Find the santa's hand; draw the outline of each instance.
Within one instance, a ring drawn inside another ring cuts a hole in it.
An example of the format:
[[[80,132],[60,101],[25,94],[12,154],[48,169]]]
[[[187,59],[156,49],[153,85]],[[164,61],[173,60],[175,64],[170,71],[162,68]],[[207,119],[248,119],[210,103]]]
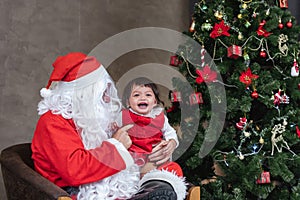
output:
[[[168,142],[163,140],[158,145],[153,148],[152,152],[149,156],[148,159],[149,157],[150,162],[155,162],[156,165],[160,165],[164,163],[169,160],[170,160],[171,154],[167,154],[165,153],[166,149],[166,144],[167,146]]]
[[[121,128],[115,133],[114,133],[112,137],[114,138],[124,145],[127,150],[130,146],[131,146],[132,142],[128,134],[127,130],[128,130],[133,127],[133,124],[128,124],[130,125],[127,125]]]
[[[176,148],[177,144],[175,140],[173,139],[169,139],[171,140],[167,141],[167,144],[164,149],[164,154],[166,154],[171,156],[174,151]]]

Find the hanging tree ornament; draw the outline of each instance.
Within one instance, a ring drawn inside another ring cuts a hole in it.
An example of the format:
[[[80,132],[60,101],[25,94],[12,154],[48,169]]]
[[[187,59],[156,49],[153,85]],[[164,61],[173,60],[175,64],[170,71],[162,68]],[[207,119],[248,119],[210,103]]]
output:
[[[243,3],[241,7],[245,10],[246,8],[247,10],[247,6],[248,7],[246,3]]]
[[[268,37],[271,33],[267,31],[264,29],[264,25],[266,24],[266,20],[262,20],[262,21],[259,25],[258,30],[256,31],[259,36]]]
[[[279,29],[283,29],[284,28],[284,24],[282,22],[281,18],[279,18],[278,24],[279,22],[278,27]]]
[[[250,58],[246,51],[245,50],[243,55],[244,61],[244,63],[248,68],[250,64]]]
[[[239,18],[237,19],[242,19],[243,17],[243,16],[240,12],[237,17]]]
[[[289,104],[289,98],[285,93],[283,90],[279,89],[278,92],[277,92],[272,96],[271,101],[272,99],[275,107],[276,108],[278,109],[278,106],[281,104]]]
[[[180,61],[177,55],[174,55],[170,57],[170,63],[168,63],[172,66],[173,66],[177,67],[180,63]]]
[[[288,8],[288,0],[278,0],[279,2],[280,8]]]
[[[264,140],[263,137],[260,137],[259,142],[260,144],[264,144]]]
[[[269,16],[270,14],[270,8],[268,8],[266,12],[266,16]]]
[[[246,117],[242,117],[241,119],[240,117],[240,121],[236,123],[236,127],[240,130],[244,129],[244,128],[247,124],[247,118]]]
[[[299,75],[299,67],[296,59],[294,59],[293,67],[291,69],[291,76],[294,77],[298,77]]]
[[[206,51],[204,45],[202,45],[200,53],[201,55],[201,67],[203,68],[205,65],[205,57]]]
[[[286,95],[286,93],[284,93],[281,98],[281,99],[280,103],[283,104],[289,104],[289,96]]]
[[[249,138],[251,135],[251,133],[247,131],[244,131],[243,133],[246,138]]]
[[[243,40],[244,38],[243,34],[240,32],[238,34],[238,38],[239,40]]]
[[[262,48],[259,55],[260,55],[261,58],[266,58],[267,54],[265,50],[263,49],[265,48]]]
[[[182,101],[181,94],[180,92],[175,90],[176,91],[172,91],[170,94],[171,98],[171,102],[181,102]]]
[[[210,31],[213,27],[210,23],[209,24],[207,19],[206,22],[201,25],[201,30],[203,31],[207,30],[205,31]]]
[[[189,32],[193,33],[194,31],[195,33],[195,21],[193,17],[191,25],[189,29]]]
[[[218,10],[214,13],[214,15],[218,20],[222,20],[223,18],[223,12]]]
[[[291,19],[286,23],[287,28],[292,28],[293,25]]]
[[[272,148],[271,155],[273,156],[275,148],[275,146],[277,150],[280,154],[282,151],[282,149],[283,147],[289,150],[290,148],[288,144],[284,139],[282,134],[285,132],[287,123],[286,119],[285,118],[282,124],[280,123],[274,126],[271,132],[272,133],[271,140],[272,144]],[[280,147],[278,147],[277,143],[280,142]]]
[[[245,27],[248,28],[252,25],[251,24],[247,19],[246,22],[244,24]]]
[[[256,180],[256,183],[259,184],[266,184],[271,183],[270,174],[271,173],[267,171],[263,171],[260,175],[260,178]]]
[[[192,93],[189,97],[190,106],[191,105],[199,104],[203,104],[203,102],[202,93],[200,92],[194,92],[196,93]]]
[[[241,47],[236,45],[233,45],[227,48],[227,56],[230,58],[236,59],[242,56],[242,49]]]
[[[258,92],[255,90],[251,93],[251,97],[254,99],[257,99],[259,96]]]
[[[286,43],[287,43],[288,39],[288,36],[283,34],[280,34],[278,37],[278,46],[279,50],[283,55],[287,55],[288,51],[288,47]]]

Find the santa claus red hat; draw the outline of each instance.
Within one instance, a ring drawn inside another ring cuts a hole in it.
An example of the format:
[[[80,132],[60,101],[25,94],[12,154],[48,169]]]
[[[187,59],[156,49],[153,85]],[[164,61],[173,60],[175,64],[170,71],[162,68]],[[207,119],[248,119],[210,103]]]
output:
[[[52,65],[54,69],[53,70],[50,76],[47,86],[41,90],[41,96],[45,97],[50,95],[51,91],[49,89],[53,81],[73,82],[89,74],[90,74],[100,68],[104,68],[101,64],[96,58],[92,56],[88,56],[83,53],[79,52],[72,52],[62,56],[58,56],[57,58]]]
[[[53,64],[54,69],[53,70],[47,85],[46,88],[48,89],[53,81],[64,81],[69,82],[81,77],[95,70],[101,65],[99,61],[94,57],[89,57],[86,55],[82,53],[78,52],[73,52],[66,54],[67,55],[57,57],[57,58]]]

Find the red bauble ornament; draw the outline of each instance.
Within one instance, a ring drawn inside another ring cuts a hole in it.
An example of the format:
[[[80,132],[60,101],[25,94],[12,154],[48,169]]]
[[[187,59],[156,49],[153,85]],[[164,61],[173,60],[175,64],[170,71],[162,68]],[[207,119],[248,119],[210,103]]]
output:
[[[286,24],[287,28],[292,28],[293,25],[291,21],[288,21]]]
[[[279,29],[283,29],[284,28],[284,24],[280,23],[279,22],[278,27]]]
[[[300,91],[300,83],[298,83],[298,88]]]
[[[251,97],[254,99],[256,99],[260,96],[259,95],[256,90],[251,93]]]
[[[265,51],[263,50],[261,50],[260,55],[260,57],[265,58],[267,55]]]

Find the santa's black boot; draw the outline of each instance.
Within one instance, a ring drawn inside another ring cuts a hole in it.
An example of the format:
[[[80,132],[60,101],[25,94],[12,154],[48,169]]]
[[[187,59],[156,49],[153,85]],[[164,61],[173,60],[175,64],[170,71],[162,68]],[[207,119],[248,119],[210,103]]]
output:
[[[141,190],[135,195],[131,198],[129,199],[132,200],[177,200],[177,196],[172,186],[168,183],[164,181],[158,180],[151,180],[146,182],[141,186]]]

